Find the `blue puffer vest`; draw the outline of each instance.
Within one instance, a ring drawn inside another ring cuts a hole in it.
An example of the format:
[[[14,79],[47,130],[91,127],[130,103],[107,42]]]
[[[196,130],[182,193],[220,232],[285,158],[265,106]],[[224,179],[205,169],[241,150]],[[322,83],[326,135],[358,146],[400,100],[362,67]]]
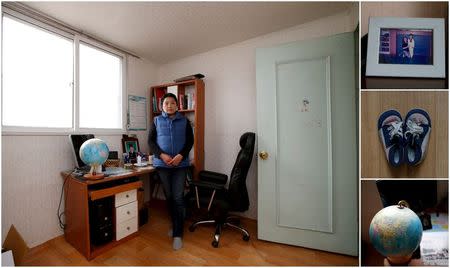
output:
[[[155,124],[157,133],[156,142],[161,149],[172,157],[178,154],[183,148],[185,144],[186,140],[186,127],[188,120],[184,116],[177,112],[174,118],[170,118],[164,111],[161,115],[154,118],[154,124]],[[167,166],[158,156],[153,158],[153,166],[157,167],[172,168],[174,167]],[[185,157],[176,168],[190,166],[189,157]]]

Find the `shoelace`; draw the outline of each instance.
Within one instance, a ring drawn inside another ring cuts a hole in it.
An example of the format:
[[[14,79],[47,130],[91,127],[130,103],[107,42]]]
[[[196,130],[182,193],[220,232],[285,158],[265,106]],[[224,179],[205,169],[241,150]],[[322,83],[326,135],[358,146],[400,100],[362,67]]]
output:
[[[402,128],[403,122],[394,122],[390,124],[390,125],[387,129],[389,132],[390,140],[391,140],[396,136],[402,137],[403,135],[403,130]]]
[[[411,144],[413,144],[417,137],[418,138],[423,132],[423,127],[416,123],[411,120],[407,120],[406,124],[408,129],[405,133],[405,136],[411,134],[412,136]]]

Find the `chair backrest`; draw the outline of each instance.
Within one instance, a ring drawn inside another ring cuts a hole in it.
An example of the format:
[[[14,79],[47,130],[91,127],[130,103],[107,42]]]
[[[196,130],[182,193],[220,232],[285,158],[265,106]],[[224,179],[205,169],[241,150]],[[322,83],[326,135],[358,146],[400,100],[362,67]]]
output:
[[[246,179],[248,171],[252,161],[253,157],[255,142],[255,133],[248,132],[243,134],[240,138],[240,145],[241,149],[238,154],[236,161],[234,165],[230,176],[230,180],[228,190],[228,201],[230,205],[230,210],[235,211],[244,211],[248,210],[249,206],[249,199],[246,184]]]

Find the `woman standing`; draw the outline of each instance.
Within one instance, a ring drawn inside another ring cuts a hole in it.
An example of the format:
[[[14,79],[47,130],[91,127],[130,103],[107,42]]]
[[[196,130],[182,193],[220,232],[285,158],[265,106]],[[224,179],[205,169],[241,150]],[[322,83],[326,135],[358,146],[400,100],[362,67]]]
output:
[[[172,222],[173,249],[176,250],[182,248],[182,240],[184,224],[184,218],[185,206],[183,197],[185,181],[187,169],[190,165],[189,158],[189,153],[193,145],[194,140],[192,128],[188,119],[178,112],[178,102],[175,94],[167,93],[161,98],[163,110],[162,115],[155,117],[149,133],[149,146],[154,156],[153,163],[161,179],[166,197]]]
[[[413,34],[410,34],[409,37],[408,42],[408,46],[410,59],[412,59],[414,54],[415,40],[414,42]]]

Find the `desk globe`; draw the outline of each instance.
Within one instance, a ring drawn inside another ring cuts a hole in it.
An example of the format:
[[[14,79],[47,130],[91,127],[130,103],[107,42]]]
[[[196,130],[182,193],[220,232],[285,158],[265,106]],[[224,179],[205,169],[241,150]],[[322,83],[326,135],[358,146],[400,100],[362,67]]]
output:
[[[374,217],[370,225],[369,234],[371,242],[377,251],[387,258],[389,262],[394,265],[403,265],[408,263],[411,259],[412,255],[419,245],[421,241],[423,231],[421,222],[418,216],[413,211],[408,208],[408,204],[404,201],[400,201],[398,205],[389,206],[379,211]]]
[[[109,148],[105,142],[97,138],[93,138],[86,141],[81,145],[79,153],[81,160],[86,164],[91,166],[90,172],[83,176],[87,179],[93,180],[102,178],[105,176],[101,172],[101,165],[107,160],[109,153]]]

